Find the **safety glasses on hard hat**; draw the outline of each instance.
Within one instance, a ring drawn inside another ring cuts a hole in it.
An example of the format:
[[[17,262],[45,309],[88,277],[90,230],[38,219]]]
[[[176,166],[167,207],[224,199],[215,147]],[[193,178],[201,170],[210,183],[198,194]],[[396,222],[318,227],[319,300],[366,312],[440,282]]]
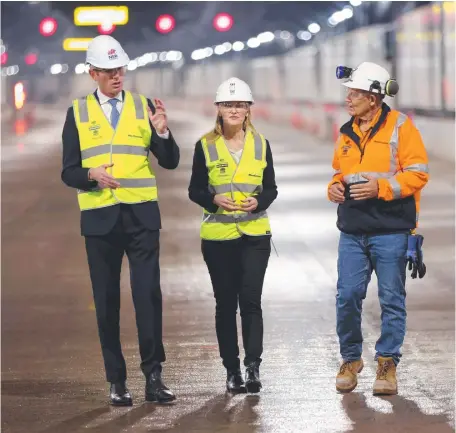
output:
[[[94,66],[93,70],[99,72],[104,73],[111,77],[112,77],[118,74],[121,75],[125,75],[127,67],[122,67],[110,69],[95,68]]]
[[[247,110],[250,104],[246,102],[223,102],[219,104],[224,108],[229,109],[234,109],[232,108],[239,110]]]
[[[369,95],[369,92],[362,90],[347,88],[346,91],[346,98],[350,100],[355,100],[360,99]]]

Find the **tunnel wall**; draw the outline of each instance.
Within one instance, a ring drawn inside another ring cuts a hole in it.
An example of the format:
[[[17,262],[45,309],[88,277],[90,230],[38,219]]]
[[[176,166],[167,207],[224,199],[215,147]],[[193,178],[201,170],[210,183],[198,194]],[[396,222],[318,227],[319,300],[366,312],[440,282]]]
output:
[[[323,140],[332,141],[336,139],[338,129],[348,118],[343,105],[344,97],[344,88],[335,76],[335,68],[339,65],[355,66],[363,61],[372,61],[382,64],[397,78],[401,90],[395,99],[386,97],[387,103],[411,116],[423,135],[428,150],[445,159],[454,160],[455,150],[455,2],[437,2],[411,11],[401,16],[393,23],[362,28],[354,31],[330,37],[326,34],[316,36],[313,44],[294,49],[281,56],[259,58],[248,60],[239,54],[234,60],[227,61],[217,56],[180,68],[170,66],[157,68],[140,68],[127,74],[125,87],[152,97],[162,97],[170,110],[177,109],[214,117],[213,97],[220,82],[232,76],[237,76],[251,85],[256,103],[253,109],[254,118],[259,118],[282,125],[289,125],[315,135]],[[40,100],[46,95],[56,94],[63,105],[69,105],[71,99],[93,91],[94,85],[88,74],[78,75],[66,75],[42,77],[34,84]]]
[[[400,91],[396,98],[385,98],[387,103],[411,116],[423,136],[429,150],[442,157],[454,159],[455,126],[454,121],[455,99],[455,22],[454,2],[444,2],[418,8],[401,16],[393,25],[378,25],[360,29],[330,38],[316,39],[314,44],[295,49],[279,57],[266,57],[249,60],[241,59],[227,62],[220,58],[212,58],[177,70],[172,68],[139,69],[129,73],[127,87],[152,97],[160,97],[166,99],[168,107],[202,113],[209,116],[214,116],[213,97],[220,82],[234,75],[247,80],[251,86],[255,98],[254,117],[281,124],[288,124],[316,135],[323,140],[334,140],[338,129],[348,118],[343,106],[344,90],[335,76],[336,65],[354,66],[364,61],[372,61],[382,64],[396,76],[400,86]],[[89,77],[85,74],[73,76],[72,96],[77,97],[93,90],[93,85]],[[392,36],[396,43],[391,43]]]

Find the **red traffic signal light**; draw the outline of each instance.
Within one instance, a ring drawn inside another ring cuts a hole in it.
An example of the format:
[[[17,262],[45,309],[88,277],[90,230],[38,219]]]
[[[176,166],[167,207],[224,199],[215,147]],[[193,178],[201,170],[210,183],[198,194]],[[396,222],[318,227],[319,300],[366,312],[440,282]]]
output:
[[[8,59],[8,54],[7,52],[3,52],[1,55],[0,62],[1,65],[5,65],[7,63]]]
[[[36,53],[30,53],[25,56],[25,63],[28,65],[32,65],[36,64],[38,57]]]
[[[169,33],[170,32],[174,29],[175,25],[175,20],[173,16],[169,15],[162,15],[157,18],[156,25],[156,27],[157,31],[163,34]]]
[[[217,14],[214,18],[213,23],[214,28],[218,31],[223,32],[230,30],[234,23],[233,18],[230,14],[224,13],[219,13],[221,14]]]
[[[47,36],[52,36],[57,30],[57,22],[54,18],[48,17],[49,18],[44,18],[40,23],[39,29],[42,36],[49,37]]]
[[[116,27],[114,24],[107,23],[105,24],[101,24],[98,26],[98,30],[100,34],[104,35],[108,35],[114,32],[114,31]]]

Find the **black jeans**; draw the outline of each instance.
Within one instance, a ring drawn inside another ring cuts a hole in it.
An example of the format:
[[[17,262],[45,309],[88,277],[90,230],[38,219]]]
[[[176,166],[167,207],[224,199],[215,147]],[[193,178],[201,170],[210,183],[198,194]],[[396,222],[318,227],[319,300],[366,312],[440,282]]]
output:
[[[162,338],[162,296],[160,284],[159,251],[159,230],[151,231],[144,227],[128,205],[121,205],[121,211],[116,225],[109,234],[102,236],[89,236],[85,238],[88,261],[93,290],[99,334],[105,366],[106,378],[108,382],[126,381],[127,375],[126,366],[121,347],[119,323],[120,309],[120,278],[122,261],[125,251],[129,259],[131,288],[136,315],[142,371],[146,377],[155,369],[161,369],[161,362],[166,361]]]
[[[238,302],[240,309],[243,341],[245,351],[244,366],[254,362],[261,363],[261,357],[263,350],[263,322],[261,300],[264,279],[271,251],[270,236],[244,236],[238,239],[226,241],[212,241],[202,240],[202,252],[209,271],[213,287],[216,304],[215,324],[220,353],[224,366],[229,370],[234,370],[240,367],[236,317]]]

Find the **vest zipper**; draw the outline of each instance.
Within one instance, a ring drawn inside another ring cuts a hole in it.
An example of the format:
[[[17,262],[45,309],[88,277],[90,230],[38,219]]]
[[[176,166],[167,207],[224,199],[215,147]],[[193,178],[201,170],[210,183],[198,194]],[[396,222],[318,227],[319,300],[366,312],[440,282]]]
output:
[[[247,139],[247,134],[248,132],[246,131],[244,139],[243,147],[243,151],[240,160],[239,158],[239,163],[236,163],[236,161],[230,151],[226,143],[224,138],[223,137],[223,142],[234,163],[236,164],[236,168],[232,177],[230,186],[231,190],[231,197],[234,201],[233,182],[236,174],[244,156],[245,152],[245,146]],[[241,234],[244,234],[240,228],[237,221],[238,217],[239,214],[234,214],[235,223],[238,230]]]
[[[364,155],[367,144],[371,137],[372,129],[368,135],[367,134],[367,139],[364,139],[364,140],[359,143],[361,144],[356,143],[358,148],[359,148],[361,154],[360,158],[360,162],[361,164]],[[365,140],[365,144],[364,147],[361,147],[361,145]]]

